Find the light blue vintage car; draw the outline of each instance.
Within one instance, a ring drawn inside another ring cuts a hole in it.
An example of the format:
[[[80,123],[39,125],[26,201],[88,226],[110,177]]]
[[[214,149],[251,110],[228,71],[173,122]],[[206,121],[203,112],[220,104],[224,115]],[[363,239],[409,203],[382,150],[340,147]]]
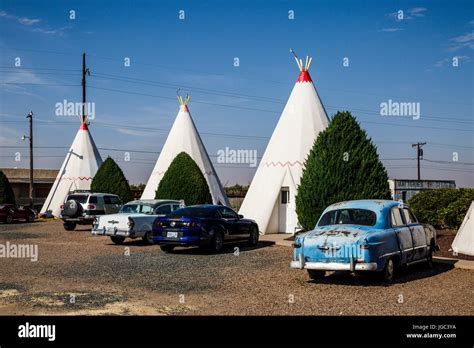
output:
[[[314,230],[296,235],[294,243],[294,252],[291,267],[299,269],[307,269],[310,278],[315,279],[323,277],[326,271],[337,271],[344,270],[352,272],[365,271],[374,271],[379,272],[382,278],[389,282],[393,280],[396,269],[403,265],[408,265],[420,262],[426,262],[431,265],[433,251],[437,250],[436,231],[432,226],[419,223],[414,215],[406,205],[397,201],[385,200],[353,200],[334,204],[326,208],[322,214]]]

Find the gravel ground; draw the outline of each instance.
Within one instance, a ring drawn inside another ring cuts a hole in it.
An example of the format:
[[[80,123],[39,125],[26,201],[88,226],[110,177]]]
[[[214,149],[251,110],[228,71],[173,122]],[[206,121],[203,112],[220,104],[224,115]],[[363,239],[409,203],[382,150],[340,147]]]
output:
[[[121,246],[116,246],[106,237],[93,237],[85,226],[74,232],[63,231],[61,221],[40,221],[32,224],[18,223],[10,225],[0,224],[0,243],[37,244],[39,251],[38,262],[32,262],[28,259],[0,258],[0,314],[83,314],[102,315],[106,314],[183,315],[452,315],[474,315],[474,272],[436,264],[433,270],[420,265],[403,272],[394,284],[387,286],[379,282],[376,277],[367,274],[354,276],[346,273],[335,272],[318,282],[310,281],[305,271],[290,270],[291,248],[261,242],[256,248],[249,248],[244,245],[228,245],[223,253],[212,255],[194,248],[189,249],[179,248],[172,254],[165,254],[156,246],[146,246],[140,241],[130,241]]]

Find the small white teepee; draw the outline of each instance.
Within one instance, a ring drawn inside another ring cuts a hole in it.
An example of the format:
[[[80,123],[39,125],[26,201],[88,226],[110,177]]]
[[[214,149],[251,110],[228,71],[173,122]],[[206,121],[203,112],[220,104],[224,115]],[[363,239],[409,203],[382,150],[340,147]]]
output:
[[[452,246],[453,252],[468,255],[474,256],[474,201],[472,201],[468,211],[453,241]]]
[[[220,204],[230,206],[230,204],[212,164],[189,112],[188,106],[189,96],[184,100],[181,96],[177,96],[180,103],[180,109],[160,154],[156,164],[149,179],[142,195],[140,199],[154,199],[156,191],[160,182],[171,163],[178,154],[185,151],[196,163],[202,171],[210,190],[213,204]]]
[[[74,190],[90,190],[92,180],[102,162],[100,155],[89,131],[86,121],[87,117],[81,117],[81,126],[69,150],[53,185],[41,210],[41,214],[49,216],[59,216],[61,211],[60,207],[63,203],[68,193]]]
[[[295,197],[302,173],[304,162],[319,133],[327,127],[329,121],[325,110],[311,79],[308,70],[311,64],[312,58],[306,57],[305,65],[295,54],[295,58],[299,68],[300,74],[268,144],[239,212],[246,217],[256,220],[262,233],[292,233],[299,226],[296,212]]]

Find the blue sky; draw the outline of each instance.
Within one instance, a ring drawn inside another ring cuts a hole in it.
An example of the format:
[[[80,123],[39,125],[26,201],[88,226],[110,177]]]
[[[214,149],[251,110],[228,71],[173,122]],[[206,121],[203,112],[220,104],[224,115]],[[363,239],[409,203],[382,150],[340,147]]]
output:
[[[40,168],[58,168],[79,126],[78,118],[55,115],[55,104],[64,100],[77,102],[81,100],[80,73],[82,52],[86,52],[91,75],[88,79],[88,101],[96,103],[96,115],[90,129],[103,158],[109,155],[116,159],[131,183],[146,182],[178,110],[177,89],[191,95],[190,110],[210,156],[215,163],[219,149],[255,149],[261,156],[298,75],[298,69],[289,51],[292,46],[300,56],[310,55],[314,58],[310,73],[329,115],[338,110],[351,110],[377,146],[391,178],[416,178],[415,150],[411,146],[412,142],[425,141],[422,179],[454,179],[459,186],[474,187],[473,86],[474,6],[472,1],[114,1],[16,1],[0,0],[0,167],[28,167],[26,143],[20,137],[27,132],[26,113],[32,109],[35,116],[35,167]],[[255,169],[246,165],[214,164],[224,185],[251,182]],[[420,119],[380,116],[380,103],[391,101],[420,103]],[[131,161],[124,161],[124,151],[131,151]],[[14,161],[16,151],[22,154],[21,161]],[[124,67],[124,57],[130,58],[130,67]],[[349,58],[349,67],[343,67],[343,57]],[[15,58],[21,58],[21,67],[15,67]],[[180,9],[184,11],[185,20],[178,19]],[[239,57],[240,66],[234,67],[234,57]],[[459,66],[453,67],[453,57],[458,58]],[[399,9],[403,11],[403,19],[397,19]],[[74,10],[76,18],[70,19],[70,10]],[[457,153],[458,161],[453,163],[453,153]],[[289,11],[294,11],[294,19],[289,19]]]

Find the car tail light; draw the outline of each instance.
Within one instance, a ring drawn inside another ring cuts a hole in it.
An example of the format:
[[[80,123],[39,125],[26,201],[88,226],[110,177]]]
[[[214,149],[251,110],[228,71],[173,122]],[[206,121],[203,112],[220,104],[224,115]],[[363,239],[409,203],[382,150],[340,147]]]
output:
[[[64,204],[61,204],[60,207],[61,210],[65,209],[64,208]]]
[[[91,210],[95,210],[96,208],[97,207],[93,204],[88,204],[87,207],[87,209]]]

